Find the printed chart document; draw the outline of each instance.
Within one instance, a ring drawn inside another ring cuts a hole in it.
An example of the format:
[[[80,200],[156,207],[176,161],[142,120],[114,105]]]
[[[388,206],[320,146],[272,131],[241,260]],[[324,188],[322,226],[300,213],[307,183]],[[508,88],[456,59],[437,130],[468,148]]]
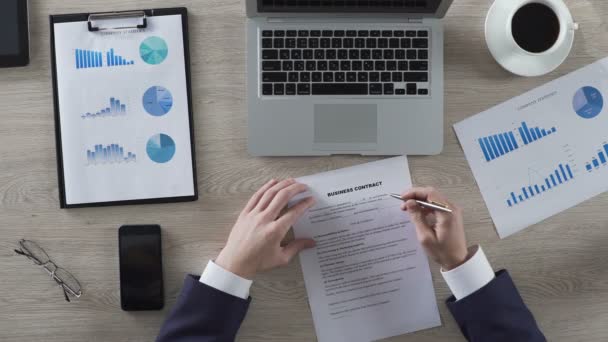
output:
[[[308,186],[317,203],[294,227],[296,237],[314,238],[318,246],[299,254],[317,335],[319,342],[356,342],[371,341],[441,325],[428,260],[417,239],[415,229],[407,214],[400,210],[401,202],[389,197],[387,193],[400,192],[412,186],[406,157],[399,157],[297,179]]]
[[[605,96],[608,92],[608,58],[597,62],[456,124],[455,129],[497,229],[499,236],[503,238],[608,190],[608,114],[605,107]]]

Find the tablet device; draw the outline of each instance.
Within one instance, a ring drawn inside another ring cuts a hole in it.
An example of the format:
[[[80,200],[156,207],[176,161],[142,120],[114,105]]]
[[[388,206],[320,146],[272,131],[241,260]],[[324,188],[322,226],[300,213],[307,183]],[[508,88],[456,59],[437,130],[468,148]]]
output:
[[[29,40],[28,17],[28,11],[27,0],[2,0],[0,3],[0,67],[9,67],[24,66],[29,64]]]

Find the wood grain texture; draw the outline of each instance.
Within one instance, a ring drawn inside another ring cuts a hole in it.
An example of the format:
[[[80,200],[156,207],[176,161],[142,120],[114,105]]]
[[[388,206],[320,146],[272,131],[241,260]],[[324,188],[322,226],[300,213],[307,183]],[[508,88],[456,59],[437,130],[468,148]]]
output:
[[[0,341],[151,341],[176,298],[186,272],[200,273],[207,260],[217,255],[241,206],[249,195],[269,177],[299,176],[366,162],[374,158],[336,156],[327,158],[251,158],[246,151],[244,2],[240,0],[31,0],[32,64],[25,68],[0,70],[0,102],[2,106],[0,129],[0,290]],[[59,209],[56,173],[48,24],[48,14],[179,6],[189,7],[196,144],[200,200],[192,203],[65,210]],[[512,76],[495,64],[484,43],[483,24],[490,2],[486,0],[456,0],[446,19],[445,87],[446,92],[445,149],[440,156],[410,158],[414,184],[436,186],[464,206],[469,243],[482,243],[495,269],[507,267],[550,341],[608,341],[608,228],[607,195],[601,195],[507,239],[500,241],[451,126],[456,122],[608,55],[608,1],[599,0],[566,0],[580,26],[572,54],[564,65],[547,76],[529,79]],[[315,341],[315,334],[299,263],[295,262],[288,267],[259,276],[252,289],[253,304],[239,335],[239,341]],[[157,223],[163,226],[164,262],[167,306],[162,312],[126,313],[119,309],[117,227],[131,223]],[[57,286],[26,259],[11,252],[21,237],[39,241],[57,263],[74,273],[83,283],[85,293],[81,300],[66,304]],[[443,327],[396,337],[388,341],[463,341],[459,331],[442,301],[450,294],[435,264],[431,267],[443,323]]]

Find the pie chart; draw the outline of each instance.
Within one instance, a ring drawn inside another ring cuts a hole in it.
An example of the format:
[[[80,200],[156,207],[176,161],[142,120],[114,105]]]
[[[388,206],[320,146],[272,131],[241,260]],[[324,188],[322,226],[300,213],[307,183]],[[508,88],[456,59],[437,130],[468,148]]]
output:
[[[573,101],[573,107],[576,113],[581,117],[586,119],[590,119],[595,117],[600,114],[603,108],[603,98],[601,92],[597,89],[590,86],[586,86],[581,88],[575,93]]]
[[[168,113],[171,109],[173,105],[173,99],[170,91],[165,88],[161,86],[153,86],[146,91],[143,96],[143,105],[145,109],[150,115],[155,116],[162,116]]]
[[[153,36],[146,39],[141,43],[140,48],[140,55],[143,61],[148,64],[155,65],[162,63],[166,58],[168,54],[168,47],[165,41],[159,37]]]
[[[160,133],[153,136],[149,139],[146,146],[146,150],[147,154],[151,160],[157,163],[165,163],[171,160],[175,154],[176,148],[175,143],[171,137],[165,134]]]

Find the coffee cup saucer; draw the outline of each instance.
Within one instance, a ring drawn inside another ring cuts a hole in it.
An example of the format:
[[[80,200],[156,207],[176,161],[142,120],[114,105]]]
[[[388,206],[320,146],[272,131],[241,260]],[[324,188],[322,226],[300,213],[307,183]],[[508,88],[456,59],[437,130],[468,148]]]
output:
[[[514,11],[520,7],[525,0],[518,0],[500,1],[496,0],[492,5],[487,16],[485,24],[485,32],[486,42],[493,57],[503,68],[519,76],[532,77],[546,74],[554,70],[564,62],[570,53],[574,40],[574,33],[578,26],[573,20],[567,8],[555,8],[561,24],[561,32],[554,46],[542,53],[531,53],[521,48],[513,38],[511,30],[511,22]]]

